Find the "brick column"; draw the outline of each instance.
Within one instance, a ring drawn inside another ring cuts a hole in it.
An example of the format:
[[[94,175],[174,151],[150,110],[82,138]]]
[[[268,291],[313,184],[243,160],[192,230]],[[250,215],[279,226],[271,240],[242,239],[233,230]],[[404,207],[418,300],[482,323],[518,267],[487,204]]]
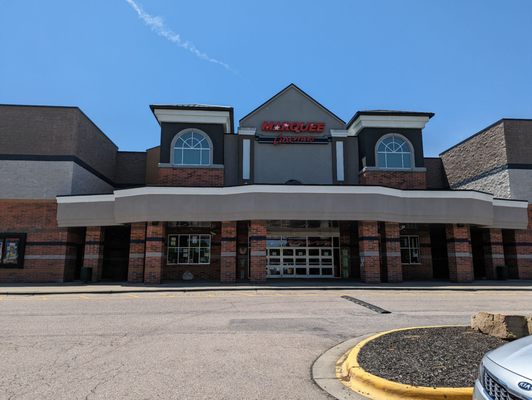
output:
[[[236,271],[237,257],[236,253],[237,231],[237,223],[233,221],[226,222],[222,222],[221,237],[221,254],[220,277],[221,282],[235,282],[236,278]]]
[[[148,222],[146,232],[145,260],[144,277],[144,282],[147,284],[158,284],[161,282],[162,268],[165,258],[164,248],[165,230],[164,222]]]
[[[391,223],[385,222],[385,238],[386,254],[387,276],[388,282],[401,282],[403,278],[400,248],[400,228],[398,223]]]
[[[427,225],[423,225],[419,231],[420,255],[420,260],[421,266],[423,270],[423,279],[431,280],[434,276],[434,272],[432,260],[432,251],[430,233],[430,227]]]
[[[250,281],[257,282],[261,282],[266,280],[266,238],[267,232],[266,221],[256,220],[251,222],[249,230],[250,250]]]
[[[519,279],[532,279],[532,206],[529,206],[529,225],[528,230],[515,230],[515,250],[517,269]]]
[[[128,282],[135,283],[144,282],[144,276],[145,255],[146,235],[146,223],[131,223],[130,244],[129,252],[128,275]]]
[[[85,240],[84,259],[83,263],[84,267],[88,267],[92,268],[92,281],[95,282],[101,280],[102,275],[103,257],[103,249],[104,231],[102,227],[98,226],[91,227],[87,227],[86,231]]]
[[[361,272],[361,280],[367,283],[381,283],[380,270],[379,234],[378,229],[378,222],[374,221],[358,221],[359,245],[360,262]]]
[[[496,267],[505,265],[502,231],[501,229],[487,229],[484,235],[484,260],[486,275],[487,279],[496,279]]]
[[[449,269],[449,276],[451,281],[458,282],[470,282],[474,280],[474,274],[472,258],[472,254],[470,234],[470,229],[468,225],[446,224],[447,245]]]

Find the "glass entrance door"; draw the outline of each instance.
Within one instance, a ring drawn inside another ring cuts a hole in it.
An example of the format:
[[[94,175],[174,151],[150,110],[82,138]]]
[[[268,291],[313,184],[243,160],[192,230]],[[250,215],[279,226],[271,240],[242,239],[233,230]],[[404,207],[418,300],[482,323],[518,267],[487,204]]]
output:
[[[338,256],[338,237],[330,236],[268,236],[266,245],[267,255],[267,278],[327,278],[334,277],[334,269],[336,259]]]

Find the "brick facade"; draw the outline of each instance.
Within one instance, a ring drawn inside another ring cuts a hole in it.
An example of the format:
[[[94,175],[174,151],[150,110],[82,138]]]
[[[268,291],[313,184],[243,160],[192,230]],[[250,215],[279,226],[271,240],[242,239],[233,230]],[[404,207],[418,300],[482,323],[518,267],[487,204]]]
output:
[[[207,167],[203,168],[173,167],[160,167],[158,170],[157,184],[163,186],[189,186],[212,187],[222,187],[224,184],[224,168],[219,168]]]
[[[419,236],[420,252],[420,264],[407,264],[403,265],[403,280],[432,280],[434,275],[433,270],[431,246],[430,231],[429,225],[419,225],[417,230],[410,233]]]
[[[237,223],[233,221],[222,222],[221,247],[220,280],[223,282],[233,282],[236,280],[237,246]]]
[[[145,258],[144,278],[144,282],[148,284],[159,284],[161,281],[162,269],[165,257],[165,247],[164,243],[165,239],[165,223],[161,222],[150,222],[147,224],[146,235]]]
[[[487,279],[497,279],[496,271],[496,267],[505,265],[505,261],[503,240],[502,229],[487,229],[484,233],[484,259],[485,271]]]
[[[515,251],[517,271],[519,279],[532,279],[532,205],[529,203],[528,212],[529,223],[527,230],[515,230]]]
[[[75,258],[75,247],[77,243],[72,233],[76,231],[72,228],[58,228],[56,220],[57,205],[55,200],[0,200],[0,232],[21,233],[26,234],[26,242],[23,266],[19,268],[12,268],[0,267],[0,282],[62,282],[66,279],[72,279],[72,263]]]
[[[104,231],[102,227],[98,226],[87,227],[85,240],[84,261],[83,266],[92,269],[92,281],[95,282],[101,280],[102,275],[103,259]]]
[[[470,231],[470,227],[466,225],[448,224],[446,226],[446,230],[448,254],[449,274],[450,280],[454,282],[472,282],[474,278],[473,264]]]
[[[387,276],[387,282],[401,282],[403,279],[403,268],[401,263],[400,242],[400,227],[398,223],[385,223],[384,232],[385,236],[384,240],[385,246],[385,252]]]
[[[144,278],[145,257],[146,235],[146,223],[133,223],[131,225],[129,258],[128,271],[128,282],[135,283],[143,282]]]
[[[210,228],[186,227],[171,228],[167,226],[165,236],[166,241],[169,234],[177,234],[207,234],[211,235],[211,251],[209,264],[167,264],[166,251],[164,255],[161,280],[166,281],[182,281],[184,272],[191,272],[195,281],[199,280],[220,281],[221,256],[221,223],[215,221]]]
[[[358,226],[359,252],[360,258],[361,278],[363,282],[370,283],[381,283],[380,264],[380,253],[379,244],[380,238],[378,228],[378,223],[374,221],[359,221]]]
[[[267,228],[266,221],[255,220],[250,223],[249,233],[250,251],[250,281],[257,282],[261,282],[266,280],[266,242]]]
[[[367,185],[374,185],[390,187],[401,189],[426,189],[427,185],[426,180],[426,172],[422,171],[396,171],[374,170],[365,170],[360,173],[359,180],[360,178],[360,184]]]

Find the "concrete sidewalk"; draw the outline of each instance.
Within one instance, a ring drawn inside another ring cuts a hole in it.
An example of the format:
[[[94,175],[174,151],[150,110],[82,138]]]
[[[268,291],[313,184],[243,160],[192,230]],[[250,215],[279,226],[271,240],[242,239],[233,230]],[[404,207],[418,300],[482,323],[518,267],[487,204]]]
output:
[[[532,281],[519,280],[497,281],[477,281],[467,284],[452,283],[444,281],[432,281],[406,282],[395,284],[365,284],[357,281],[341,280],[325,281],[294,280],[290,281],[270,281],[260,284],[243,283],[233,284],[195,281],[191,282],[175,282],[149,286],[142,284],[118,283],[97,283],[85,284],[80,282],[49,284],[0,284],[0,295],[42,295],[65,294],[99,294],[149,292],[189,292],[212,291],[246,291],[255,290],[259,291],[274,290],[395,290],[436,291],[440,290],[451,291],[532,291]]]

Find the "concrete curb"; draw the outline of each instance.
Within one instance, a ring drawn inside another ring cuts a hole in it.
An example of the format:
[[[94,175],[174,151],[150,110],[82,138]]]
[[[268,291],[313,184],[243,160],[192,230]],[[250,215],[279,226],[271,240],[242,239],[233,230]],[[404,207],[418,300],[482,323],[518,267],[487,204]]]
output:
[[[83,285],[77,286],[73,285],[41,286],[43,287],[34,286],[27,289],[22,286],[0,286],[0,295],[8,296],[13,295],[45,295],[66,294],[70,295],[81,294],[108,294],[131,293],[183,292],[232,291],[308,291],[312,290],[329,291],[353,290],[368,291],[460,291],[468,292],[487,291],[515,291],[532,292],[532,285],[526,286],[517,285],[513,286],[469,286],[465,285],[431,286],[386,286],[358,285],[342,285],[336,286],[318,285],[308,286],[304,285],[284,286],[250,285],[226,286],[222,285],[212,286],[181,286],[177,287],[173,286],[124,286],[108,285],[111,286],[116,286],[111,289],[104,289],[106,285],[95,285],[92,287]]]
[[[362,340],[368,337],[368,335],[347,340],[333,347],[325,352],[316,359],[311,368],[311,375],[314,383],[331,396],[337,399],[344,400],[365,400],[367,398],[355,392],[345,385],[341,383],[337,376],[337,371],[341,366],[352,348],[358,344]]]
[[[340,368],[336,369],[337,378],[347,387],[354,392],[372,399],[409,399],[442,400],[471,400],[473,393],[473,388],[424,387],[401,384],[387,380],[367,372],[358,364],[358,355],[361,349],[369,342],[381,336],[395,332],[421,328],[425,329],[444,327],[442,326],[424,326],[420,327],[416,327],[396,329],[379,333],[359,341],[349,353],[346,357],[341,357],[338,361]]]

